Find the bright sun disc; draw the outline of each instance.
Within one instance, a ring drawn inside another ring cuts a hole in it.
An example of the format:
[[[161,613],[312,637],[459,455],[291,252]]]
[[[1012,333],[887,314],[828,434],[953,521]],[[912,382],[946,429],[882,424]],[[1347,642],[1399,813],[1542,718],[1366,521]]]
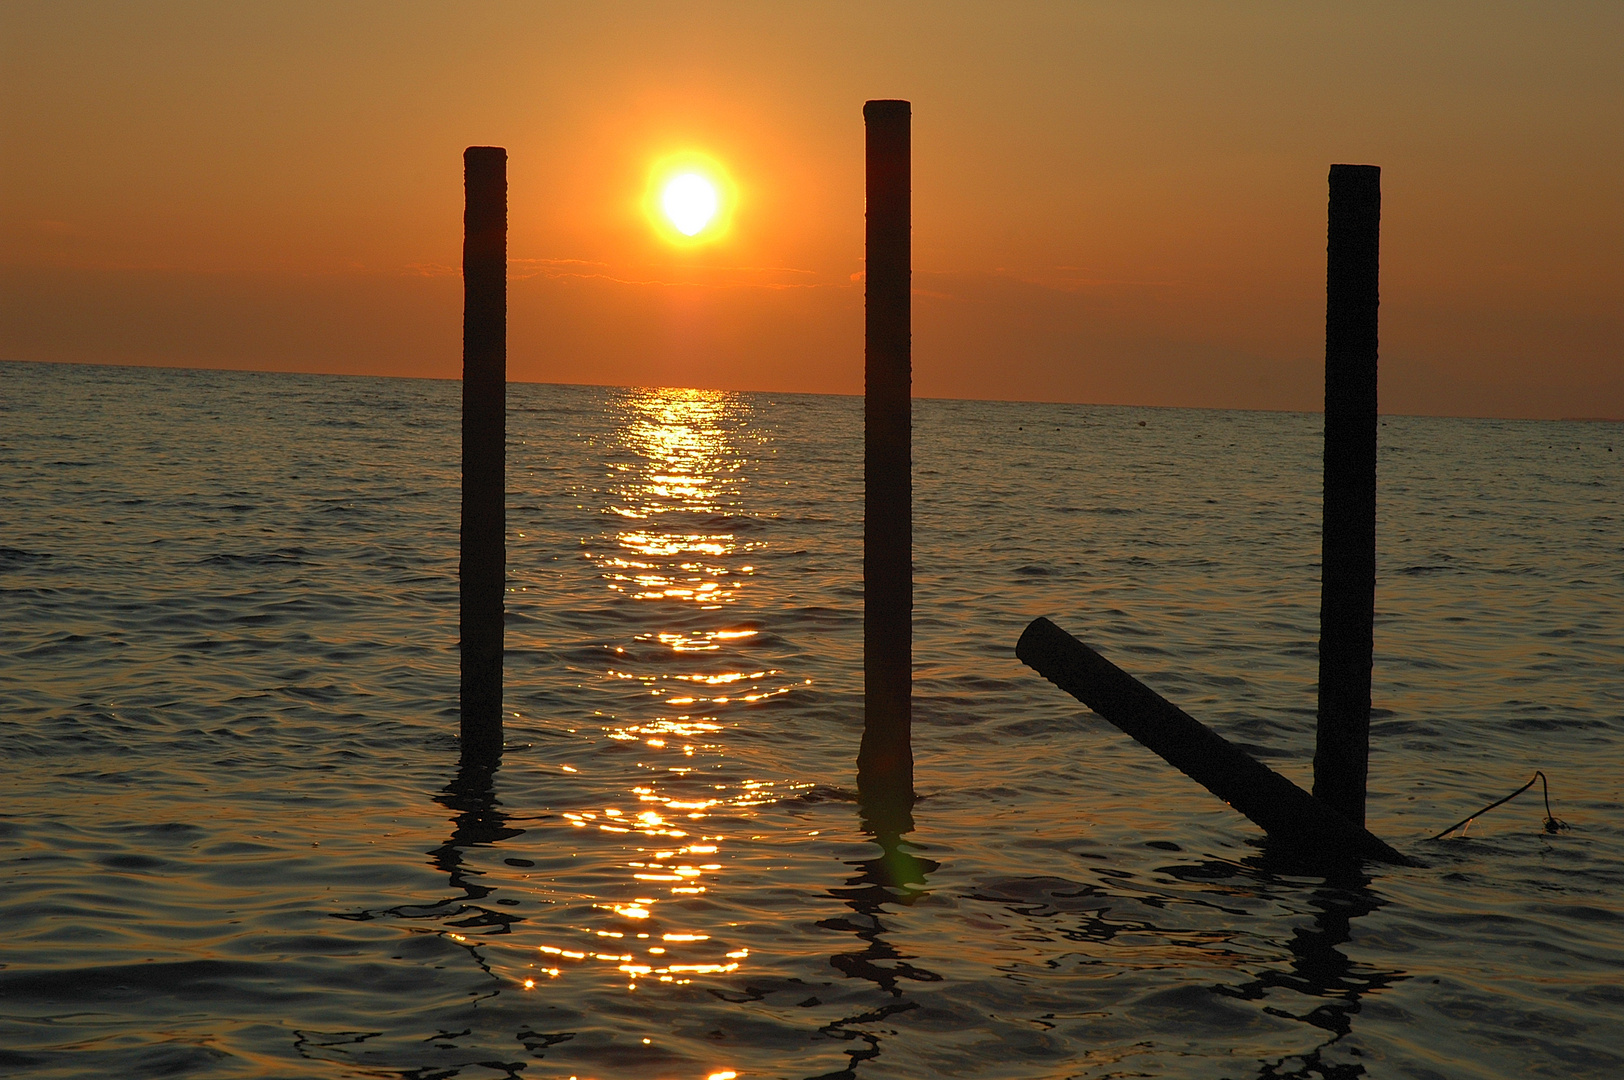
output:
[[[716,216],[719,206],[719,197],[715,185],[699,174],[690,172],[677,175],[667,182],[661,195],[661,206],[668,220],[684,236],[693,237],[703,230]]]

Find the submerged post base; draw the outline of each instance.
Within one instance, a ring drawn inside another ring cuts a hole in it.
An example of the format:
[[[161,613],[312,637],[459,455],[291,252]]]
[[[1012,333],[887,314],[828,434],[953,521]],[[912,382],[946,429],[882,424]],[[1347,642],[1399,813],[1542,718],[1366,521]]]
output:
[[[1360,857],[1396,864],[1412,864],[1411,860],[1197,721],[1047,619],[1039,617],[1026,628],[1015,650],[1019,659],[1259,825],[1271,838],[1309,856],[1320,858]]]

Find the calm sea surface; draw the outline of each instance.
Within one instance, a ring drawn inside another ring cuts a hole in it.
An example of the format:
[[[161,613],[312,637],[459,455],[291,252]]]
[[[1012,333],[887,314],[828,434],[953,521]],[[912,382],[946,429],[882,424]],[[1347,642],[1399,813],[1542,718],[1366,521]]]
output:
[[[1320,421],[1318,415],[916,401],[915,809],[905,837],[869,833],[851,792],[861,717],[861,402],[855,398],[517,385],[509,389],[507,750],[496,772],[457,768],[458,386],[453,382],[2,364],[0,394],[0,1075],[36,1077],[492,1078],[1620,1077],[1624,1058],[1624,424],[1387,418],[1380,429],[1380,556],[1370,826],[1428,864],[1329,882],[1277,862],[1248,822],[1015,661],[1012,648],[1027,620],[1044,613],[1305,787],[1310,783],[1316,676]],[[1537,788],[1441,843],[1423,839],[1525,781],[1544,769],[1566,833],[1544,834]]]

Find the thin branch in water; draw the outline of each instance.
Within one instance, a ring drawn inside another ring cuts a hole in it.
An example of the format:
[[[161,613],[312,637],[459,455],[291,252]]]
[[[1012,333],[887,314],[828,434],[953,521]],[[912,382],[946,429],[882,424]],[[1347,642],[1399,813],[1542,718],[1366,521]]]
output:
[[[1468,825],[1477,817],[1511,800],[1530,789],[1537,780],[1542,783],[1546,810],[1543,828],[1546,833],[1554,833],[1567,830],[1570,825],[1555,818],[1551,811],[1549,797],[1548,780],[1542,771],[1536,770],[1535,774],[1527,783],[1510,794],[1486,806],[1428,839],[1432,841],[1436,841],[1461,828]]]

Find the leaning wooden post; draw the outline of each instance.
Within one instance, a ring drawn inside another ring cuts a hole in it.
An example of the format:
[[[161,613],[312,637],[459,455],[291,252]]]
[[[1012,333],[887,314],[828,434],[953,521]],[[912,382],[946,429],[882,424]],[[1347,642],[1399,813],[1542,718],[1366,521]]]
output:
[[[1403,865],[1412,861],[1199,722],[1046,618],[1037,618],[1025,629],[1015,649],[1019,659],[1263,828],[1269,836],[1315,861],[1333,862],[1358,856]]]
[[[865,103],[866,153],[866,251],[864,628],[865,724],[858,759],[859,788],[877,798],[912,799],[911,708],[911,631],[912,597],[911,532],[911,223],[910,102],[902,100],[873,100]]]
[[[1371,694],[1376,550],[1377,398],[1380,172],[1377,166],[1332,164],[1329,177],[1321,631],[1319,653],[1318,717],[1313,794],[1356,824],[1364,824]]]
[[[464,755],[489,756],[500,753],[502,742],[503,593],[505,586],[505,479],[506,297],[506,151],[500,147],[468,147],[464,153],[466,198],[463,270],[465,287],[462,446],[462,491],[460,567],[461,736]]]

